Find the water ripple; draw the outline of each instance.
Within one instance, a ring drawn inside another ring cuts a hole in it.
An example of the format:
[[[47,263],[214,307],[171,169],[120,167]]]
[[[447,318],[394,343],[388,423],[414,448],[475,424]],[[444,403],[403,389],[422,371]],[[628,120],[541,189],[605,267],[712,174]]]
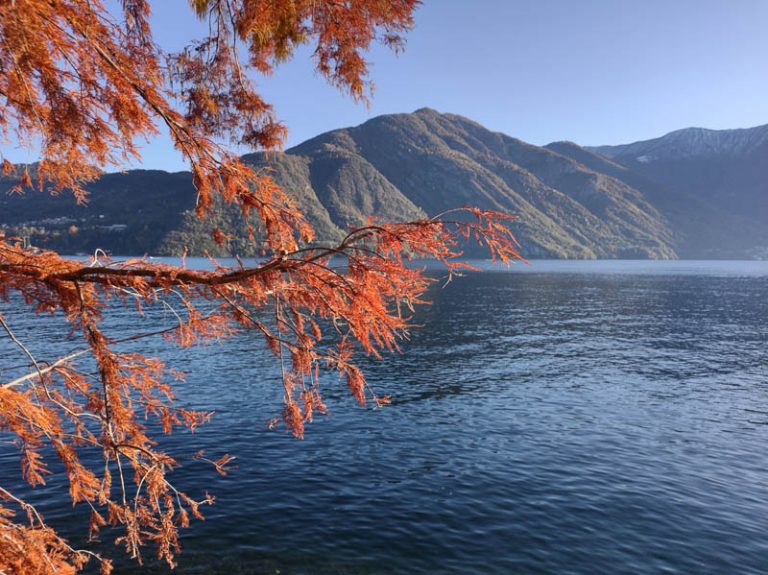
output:
[[[375,388],[393,395],[393,406],[382,410],[357,408],[333,377],[325,383],[333,416],[315,421],[302,443],[263,425],[279,410],[281,397],[274,363],[255,338],[243,334],[216,348],[177,350],[157,341],[150,350],[191,373],[178,392],[185,404],[218,410],[213,422],[196,434],[172,436],[166,442],[169,449],[223,451],[237,455],[239,467],[227,478],[211,477],[202,466],[189,465],[175,472],[177,484],[192,487],[204,485],[218,497],[206,520],[186,532],[179,573],[336,574],[648,573],[764,573],[768,571],[768,396],[766,372],[768,333],[768,268],[739,263],[562,262],[506,273],[471,274],[431,293],[434,303],[416,318],[425,327],[404,345],[404,353],[365,366]],[[56,332],[7,305],[2,310],[24,337],[55,353],[69,351],[75,342],[49,337]],[[75,533],[79,519],[61,498],[61,485],[55,482],[31,494],[60,529]],[[0,443],[0,483],[15,479],[17,459],[11,447]],[[0,343],[3,378],[13,373],[14,350]],[[165,320],[152,309],[144,321],[148,328]],[[124,329],[118,315],[110,328],[115,335]],[[146,572],[165,572],[154,564]]]

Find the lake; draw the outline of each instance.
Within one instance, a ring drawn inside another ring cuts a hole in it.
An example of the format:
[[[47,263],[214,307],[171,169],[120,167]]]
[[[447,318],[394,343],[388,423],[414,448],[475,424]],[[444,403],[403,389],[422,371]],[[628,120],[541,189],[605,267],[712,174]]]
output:
[[[210,455],[227,452],[237,457],[237,469],[221,478],[202,465],[190,464],[173,473],[179,486],[209,490],[218,501],[185,535],[178,573],[333,574],[649,573],[768,573],[768,262],[543,261],[467,275],[431,292],[433,305],[420,309],[417,321],[423,325],[397,355],[363,365],[377,392],[392,394],[392,406],[360,409],[334,377],[324,383],[331,416],[317,418],[300,442],[281,430],[267,430],[266,422],[280,411],[281,394],[277,366],[255,334],[242,334],[213,347],[178,350],[159,340],[144,340],[135,349],[157,354],[190,374],[178,391],[183,404],[217,411],[212,422],[197,433],[172,436],[165,444],[177,452],[192,453],[204,447]],[[32,321],[23,309],[0,304],[9,321],[39,355],[64,353],[82,346],[51,329],[56,320]],[[56,482],[32,493],[51,523],[72,535],[81,529]],[[173,323],[159,308],[128,327],[120,314],[111,320],[111,335]],[[18,484],[16,456],[6,444],[0,447],[0,485]],[[17,351],[0,343],[0,368],[19,363]],[[118,573],[143,571],[124,565]],[[153,565],[145,572],[167,572]]]

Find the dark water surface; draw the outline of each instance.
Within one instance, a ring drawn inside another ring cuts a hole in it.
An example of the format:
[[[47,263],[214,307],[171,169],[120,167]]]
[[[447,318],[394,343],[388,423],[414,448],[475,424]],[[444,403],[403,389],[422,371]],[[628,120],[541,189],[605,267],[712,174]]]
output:
[[[376,390],[393,394],[392,407],[360,410],[332,378],[324,385],[332,415],[312,423],[303,442],[264,426],[280,409],[281,394],[276,366],[255,335],[243,335],[213,347],[177,351],[160,341],[142,341],[142,351],[158,354],[190,374],[178,393],[187,405],[217,410],[213,422],[195,435],[174,435],[167,445],[179,452],[231,453],[239,467],[224,479],[193,463],[173,473],[178,485],[210,489],[218,501],[185,536],[179,573],[383,574],[396,573],[488,574],[493,573],[767,573],[768,566],[768,262],[535,262],[532,266],[468,275],[431,294],[435,304],[420,312],[422,327],[404,347],[404,354],[365,366]],[[4,313],[40,356],[79,348],[78,340],[46,342],[40,324],[2,303]],[[34,491],[48,519],[66,532],[81,529],[56,484]],[[0,484],[13,484],[19,473],[14,453],[0,445]],[[137,325],[114,324],[113,335],[173,322],[159,310]],[[0,369],[18,362],[17,353],[4,343],[0,349]]]

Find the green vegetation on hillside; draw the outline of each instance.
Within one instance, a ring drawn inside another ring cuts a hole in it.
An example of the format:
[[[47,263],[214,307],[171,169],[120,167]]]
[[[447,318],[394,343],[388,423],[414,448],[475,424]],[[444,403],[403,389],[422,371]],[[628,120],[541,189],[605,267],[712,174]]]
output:
[[[452,208],[469,205],[511,213],[520,218],[513,225],[526,257],[597,258],[755,257],[768,255],[765,188],[752,174],[766,171],[762,164],[768,145],[738,157],[700,159],[664,159],[652,164],[614,153],[612,158],[565,141],[540,147],[491,131],[463,117],[423,109],[413,113],[377,117],[357,127],[327,132],[283,153],[253,154],[244,158],[259,169],[270,171],[275,180],[292,194],[315,229],[318,242],[335,242],[351,227],[364,224],[370,215],[382,221],[403,221],[434,215]],[[106,175],[90,186],[91,200],[87,206],[76,206],[71,197],[32,193],[23,196],[0,194],[0,225],[7,234],[25,236],[31,243],[69,253],[86,252],[101,248],[120,254],[197,255],[258,255],[258,247],[247,241],[247,225],[238,209],[216,209],[212,220],[200,221],[194,215],[195,192],[187,172],[132,171]],[[216,227],[233,239],[222,246],[215,245],[210,234]],[[706,181],[714,165],[723,168],[717,179]],[[0,191],[12,188],[13,178],[0,179]]]

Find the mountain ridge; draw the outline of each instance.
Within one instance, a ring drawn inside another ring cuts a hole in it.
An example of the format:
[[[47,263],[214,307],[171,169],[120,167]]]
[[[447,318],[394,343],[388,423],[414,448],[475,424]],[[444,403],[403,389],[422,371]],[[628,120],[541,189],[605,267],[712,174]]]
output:
[[[756,143],[737,152],[698,153],[679,156],[680,135],[672,146],[667,136],[622,146],[582,147],[572,142],[556,142],[540,147],[489,129],[463,116],[422,108],[413,113],[379,116],[359,125],[323,133],[283,152],[256,153],[243,156],[245,162],[272,171],[273,178],[296,198],[322,241],[338,241],[348,227],[363,224],[371,214],[383,220],[403,221],[432,215],[468,204],[518,215],[513,227],[527,257],[611,258],[762,257],[768,254],[767,212],[749,205],[766,201],[768,194],[750,172],[764,173],[749,161],[761,162],[763,146],[768,154],[768,125],[756,128],[746,136],[737,129],[740,139]],[[224,251],[209,238],[213,227],[243,237],[246,225],[236,208],[221,207],[211,221],[200,221],[191,214],[194,194],[188,172],[134,171],[123,174],[108,174],[89,186],[92,192],[91,211],[32,192],[22,197],[0,195],[0,224],[7,230],[23,231],[37,245],[63,250],[89,252],[97,245],[119,252],[179,255],[185,248],[192,254],[253,255],[256,248],[236,239]],[[699,181],[711,172],[711,163],[728,169],[719,186],[702,188]],[[642,162],[634,155],[640,148],[660,150],[658,160]],[[48,220],[63,218],[63,225],[41,224],[40,213]],[[11,189],[11,178],[1,178],[0,191]],[[685,142],[697,141],[684,129],[672,133],[687,133]],[[712,140],[734,142],[732,135]]]
[[[646,162],[653,161],[660,158],[729,155],[749,153],[768,142],[768,124],[755,127],[719,130],[697,127],[692,127],[675,130],[657,138],[637,141],[628,144],[585,147],[608,157],[625,157],[634,156],[636,160]]]

